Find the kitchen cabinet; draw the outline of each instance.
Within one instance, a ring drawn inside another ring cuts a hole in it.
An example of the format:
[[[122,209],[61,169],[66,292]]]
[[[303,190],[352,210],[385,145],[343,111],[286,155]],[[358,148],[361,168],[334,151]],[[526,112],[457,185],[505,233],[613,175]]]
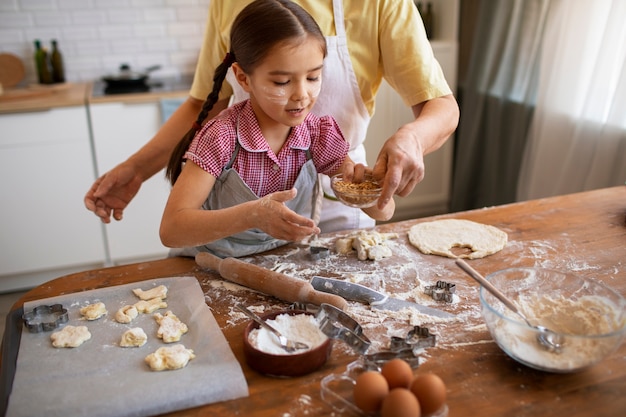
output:
[[[124,101],[123,97],[112,102],[110,96],[105,103],[94,100],[89,104],[89,109],[98,177],[106,172],[135,152],[149,140],[157,131],[162,123],[159,101],[155,99],[144,101]],[[108,255],[113,264],[125,263],[140,259],[161,258],[167,256],[169,250],[161,244],[158,233],[161,217],[170,187],[162,171],[144,183],[137,195],[125,210],[123,221],[113,221],[105,227]]]
[[[0,114],[0,191],[3,201],[0,209],[2,226],[0,260],[0,291],[8,291],[31,287],[59,275],[51,271],[77,271],[104,264],[104,244],[101,226],[92,213],[86,210],[83,203],[83,196],[95,179],[95,173],[89,137],[86,108],[82,105],[56,108],[47,108],[10,114]]]
[[[449,208],[454,141],[452,136],[441,148],[425,157],[425,179],[418,184],[410,195],[405,197],[395,197],[396,211],[392,220],[396,221],[448,212]],[[398,128],[414,119],[411,109],[405,105],[400,97],[384,80],[377,95],[375,113],[371,120],[365,142],[368,165],[373,166],[384,141],[396,132]],[[456,91],[458,48],[457,34],[459,6],[458,0],[432,0],[435,18],[435,37],[430,41],[434,54],[440,64],[452,91]]]

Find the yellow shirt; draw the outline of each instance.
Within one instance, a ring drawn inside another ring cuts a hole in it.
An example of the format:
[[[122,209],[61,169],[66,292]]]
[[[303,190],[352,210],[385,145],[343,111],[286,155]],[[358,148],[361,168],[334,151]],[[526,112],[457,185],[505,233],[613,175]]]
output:
[[[363,100],[369,113],[373,114],[375,97],[383,77],[397,91],[408,107],[433,98],[452,94],[439,64],[434,57],[422,21],[412,0],[344,0],[343,5],[348,47],[352,64]],[[204,101],[212,88],[214,70],[223,59],[228,49],[231,24],[236,16],[252,0],[213,0],[210,4],[207,25],[190,95]],[[325,36],[335,36],[332,0],[294,0],[314,17]],[[220,99],[232,95],[232,88],[225,82],[220,93]]]

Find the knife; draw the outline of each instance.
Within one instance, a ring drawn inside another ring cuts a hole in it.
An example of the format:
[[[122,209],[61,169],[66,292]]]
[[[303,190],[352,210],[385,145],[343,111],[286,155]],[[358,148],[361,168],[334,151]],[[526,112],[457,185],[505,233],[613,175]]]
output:
[[[392,298],[387,295],[362,285],[347,281],[318,276],[313,276],[311,283],[312,287],[316,290],[342,296],[344,299],[369,304],[372,308],[385,310],[396,311],[406,308],[414,309],[421,313],[442,318],[450,318],[455,317],[455,315],[444,311],[422,305],[417,303],[399,299]]]

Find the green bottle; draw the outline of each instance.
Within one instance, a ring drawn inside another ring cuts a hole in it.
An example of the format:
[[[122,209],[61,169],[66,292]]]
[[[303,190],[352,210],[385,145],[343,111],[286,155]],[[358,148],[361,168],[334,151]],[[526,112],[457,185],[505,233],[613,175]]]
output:
[[[47,51],[41,46],[41,42],[38,40],[34,40],[35,48],[35,60],[39,83],[44,84],[52,84],[53,82],[52,73],[48,56]]]
[[[51,40],[52,48],[51,56],[52,74],[52,78],[55,83],[61,83],[65,82],[65,73],[62,55],[58,47],[58,44],[56,40]]]

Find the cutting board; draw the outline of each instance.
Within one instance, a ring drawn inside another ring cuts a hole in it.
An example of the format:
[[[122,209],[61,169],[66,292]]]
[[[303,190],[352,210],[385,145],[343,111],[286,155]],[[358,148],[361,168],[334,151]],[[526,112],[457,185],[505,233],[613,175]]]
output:
[[[23,330],[19,350],[13,387],[6,416],[32,416],[36,415],[57,416],[146,416],[165,413],[220,401],[248,396],[247,380],[205,301],[200,285],[194,276],[157,279],[61,296],[25,303],[24,311],[28,312],[38,305],[60,303],[69,310],[69,325],[87,325],[93,337],[77,348],[53,348],[50,339],[51,332],[33,333]],[[150,370],[144,361],[145,356],[166,344],[156,337],[158,326],[151,314],[141,314],[129,324],[120,324],[113,319],[115,312],[124,305],[137,303],[138,299],[131,291],[136,288],[146,290],[162,284],[168,286],[167,309],[157,310],[163,314],[169,309],[188,325],[189,330],[179,342],[194,350],[196,357],[180,370],[155,372]],[[129,327],[142,327],[148,336],[148,342],[140,348],[123,348],[118,345],[122,334]],[[80,316],[80,307],[99,301],[106,304],[108,315],[96,321],[85,321]]]
[[[10,53],[0,53],[0,84],[5,88],[13,87],[23,80],[25,73],[25,68],[20,58]]]

